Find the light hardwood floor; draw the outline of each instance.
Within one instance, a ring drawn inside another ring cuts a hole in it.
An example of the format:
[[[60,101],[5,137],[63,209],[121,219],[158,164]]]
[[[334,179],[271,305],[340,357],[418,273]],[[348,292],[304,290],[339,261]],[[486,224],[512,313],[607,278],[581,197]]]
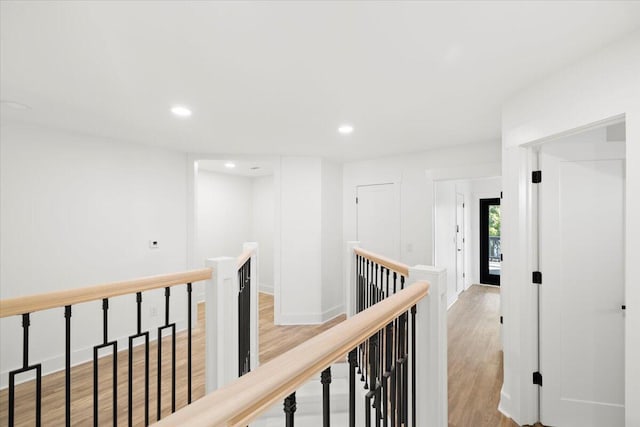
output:
[[[449,427],[513,427],[517,425],[514,421],[504,416],[497,410],[503,381],[502,353],[500,339],[500,290],[496,287],[474,285],[460,295],[458,300],[448,312],[448,379]]]
[[[461,295],[459,300],[448,313],[449,377],[449,427],[512,427],[517,425],[497,411],[500,390],[502,383],[502,356],[499,338],[499,288],[474,286]],[[273,296],[260,293],[259,306],[260,361],[265,362],[342,321],[344,315],[318,326],[274,326],[273,321]],[[86,363],[72,368],[72,415],[73,425],[83,426],[92,424],[92,364]],[[62,371],[43,377],[43,425],[57,426],[64,422],[64,376]],[[193,332],[193,400],[204,395],[204,305],[198,307],[198,323]],[[33,425],[34,406],[32,397],[36,386],[31,382],[19,385],[16,391],[16,409],[17,425]],[[118,353],[118,425],[127,425],[127,393],[128,355],[126,350]],[[186,405],[186,332],[177,334],[177,408]],[[99,397],[102,409],[99,416],[103,426],[111,421],[111,384],[109,376],[111,357],[104,357],[100,362],[102,377]],[[150,350],[150,422],[156,420],[156,345],[152,342]],[[143,349],[139,347],[134,350],[134,378],[136,383],[134,397],[136,406],[143,402],[142,371]],[[7,425],[7,389],[0,391],[0,425]],[[143,411],[139,405],[134,412],[134,424],[143,425]],[[163,415],[170,413],[170,398],[168,393],[163,400]],[[170,371],[170,357],[164,357],[163,370],[167,375]],[[163,384],[163,391],[170,390],[169,374]],[[170,343],[163,343],[163,349],[170,350]]]

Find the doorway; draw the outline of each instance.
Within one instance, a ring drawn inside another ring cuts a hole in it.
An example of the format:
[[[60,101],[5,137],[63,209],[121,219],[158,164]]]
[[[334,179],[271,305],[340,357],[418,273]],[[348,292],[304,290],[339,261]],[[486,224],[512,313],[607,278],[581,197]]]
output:
[[[624,340],[625,326],[624,294],[625,196],[625,142],[616,137],[610,128],[602,128],[543,144],[539,152],[539,166],[543,180],[538,185],[539,251],[539,266],[542,284],[539,289],[539,328],[540,370],[544,384],[540,391],[540,420],[544,425],[579,426],[624,426],[625,380]]]
[[[480,256],[480,279],[481,283],[499,286],[501,273],[501,223],[500,198],[491,198],[489,199],[481,199],[479,204],[480,208],[479,214],[480,220],[480,246],[479,250]]]

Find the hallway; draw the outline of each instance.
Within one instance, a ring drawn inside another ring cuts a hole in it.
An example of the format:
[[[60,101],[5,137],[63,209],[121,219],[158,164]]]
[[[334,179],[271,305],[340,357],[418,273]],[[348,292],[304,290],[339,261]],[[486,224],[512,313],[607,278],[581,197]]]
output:
[[[518,425],[497,411],[503,378],[500,336],[500,289],[496,287],[474,285],[460,295],[458,300],[448,311],[448,387],[449,427],[512,427]]]

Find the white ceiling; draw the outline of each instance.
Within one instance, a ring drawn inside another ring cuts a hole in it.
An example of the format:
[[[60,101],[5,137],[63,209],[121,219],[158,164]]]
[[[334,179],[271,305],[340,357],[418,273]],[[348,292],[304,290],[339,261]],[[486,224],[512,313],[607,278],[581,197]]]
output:
[[[291,2],[118,1],[108,2],[1,2],[0,90],[2,99],[30,105],[29,111],[2,107],[2,122],[26,122],[130,141],[204,153],[320,155],[343,160],[425,150],[441,146],[492,141],[500,138],[500,106],[513,93],[640,27],[640,2],[481,2]],[[193,108],[191,119],[175,119],[167,110],[176,102]],[[351,136],[338,135],[336,128],[347,121],[356,128]]]

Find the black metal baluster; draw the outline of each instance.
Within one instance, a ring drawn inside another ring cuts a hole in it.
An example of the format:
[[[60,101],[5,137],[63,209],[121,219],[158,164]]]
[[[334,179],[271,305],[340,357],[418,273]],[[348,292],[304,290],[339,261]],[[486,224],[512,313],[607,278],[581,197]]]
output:
[[[165,287],[165,325],[158,328],[158,339],[157,370],[157,420],[161,420],[162,410],[162,340],[163,338],[162,333],[164,329],[171,329],[172,339],[172,393],[171,397],[172,407],[172,413],[175,412],[175,396],[176,374],[176,323],[169,323],[170,315],[170,287]]]
[[[331,373],[331,368],[329,365],[321,374],[321,383],[323,387],[323,427],[330,427],[330,386],[332,378]]]
[[[349,427],[355,427],[356,419],[356,410],[355,405],[356,401],[355,396],[355,382],[356,372],[355,372],[357,361],[357,354],[356,349],[350,351],[348,355],[349,369]]]
[[[403,314],[404,330],[404,336],[403,340],[404,348],[403,353],[404,357],[403,368],[403,398],[405,403],[403,405],[403,421],[406,426],[408,422],[408,407],[409,403],[408,388],[408,372],[409,368],[408,359],[408,319],[408,315],[406,312]]]
[[[188,342],[187,379],[188,383],[187,398],[187,403],[190,404],[192,400],[192,284],[187,282],[188,325]]]
[[[369,376],[371,386],[369,391],[366,395],[367,406],[366,417],[366,425],[371,426],[371,401],[373,398],[373,407],[376,411],[376,426],[379,419],[378,414],[379,402],[376,381],[377,381],[376,372],[377,360],[376,362],[378,340],[377,333],[369,338]]]
[[[284,402],[285,422],[285,427],[294,427],[294,415],[296,411],[296,396],[295,391],[285,398]]]
[[[13,426],[15,422],[15,376],[19,374],[33,370],[36,370],[36,426],[41,427],[41,396],[42,392],[41,383],[41,379],[42,373],[41,364],[29,365],[29,338],[30,316],[29,312],[22,315],[23,341],[23,364],[22,368],[9,372],[9,399],[8,422],[9,426]]]
[[[133,426],[133,411],[134,407],[133,398],[133,361],[134,353],[133,344],[135,339],[140,338],[144,338],[145,354],[144,382],[145,390],[145,425],[149,425],[149,331],[142,332],[142,292],[136,292],[136,313],[137,323],[136,334],[129,336],[128,345],[129,343],[128,360],[129,367],[128,378],[128,402],[129,406],[128,411],[128,425]]]
[[[109,342],[108,339],[108,318],[109,300],[105,297],[102,301],[103,319],[103,343],[93,347],[93,369],[94,391],[93,411],[94,413],[94,426],[98,426],[99,422],[98,417],[98,392],[99,388],[98,361],[99,350],[108,347],[113,347],[112,360],[113,364],[112,369],[112,395],[113,425],[117,427],[117,388],[118,384],[117,377],[117,340]]]
[[[389,287],[390,271],[391,270],[387,269],[386,282],[386,297],[390,296],[389,295]]]
[[[417,311],[415,304],[411,309],[411,371],[412,375],[411,380],[412,386],[412,397],[411,401],[412,409],[411,411],[412,415],[412,426],[415,427],[416,425],[416,365],[417,361],[416,356],[416,311]]]
[[[390,383],[391,383],[390,389],[391,399],[391,426],[396,427],[396,413],[398,396],[397,395],[397,369],[398,351],[397,353],[398,345],[398,320],[396,317],[393,321],[392,353],[391,359],[392,359]],[[393,293],[395,294],[397,290],[397,272],[393,271]]]
[[[64,312],[65,322],[65,426],[70,427],[71,423],[71,306],[67,305]]]
[[[385,328],[384,335],[384,364],[383,387],[383,426],[388,427],[389,415],[389,379],[391,375],[392,340],[392,332],[393,324],[389,323]]]
[[[403,379],[404,377],[403,373],[404,365],[404,352],[403,354],[404,346],[404,324],[402,314],[398,318],[397,356],[397,365],[396,378],[397,382],[396,386],[397,400],[397,418],[398,424],[404,424],[404,420],[403,416],[404,412],[404,408],[406,401],[403,391],[404,391]]]

